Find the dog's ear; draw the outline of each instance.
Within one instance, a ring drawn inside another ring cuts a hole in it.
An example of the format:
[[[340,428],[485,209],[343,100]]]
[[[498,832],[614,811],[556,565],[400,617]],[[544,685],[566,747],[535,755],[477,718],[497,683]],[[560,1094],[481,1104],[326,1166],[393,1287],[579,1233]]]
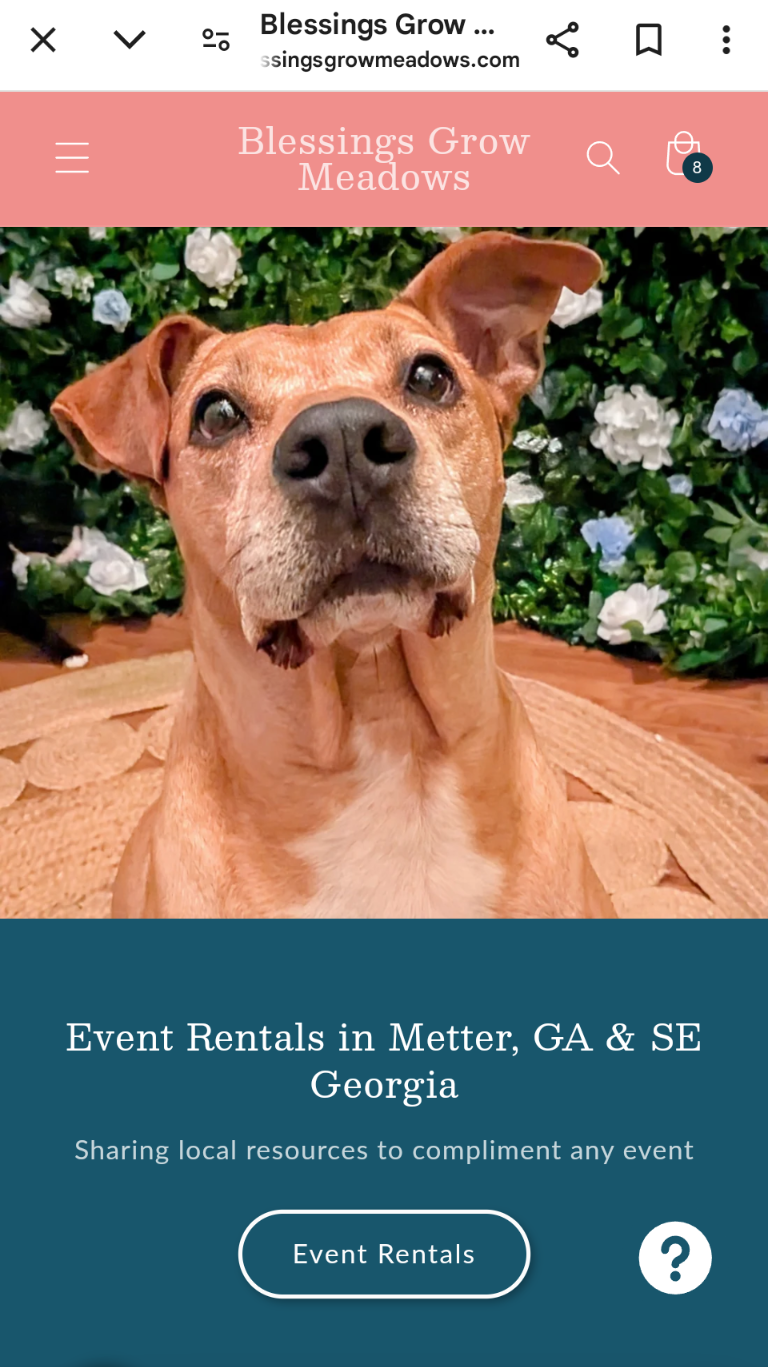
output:
[[[576,243],[518,237],[507,233],[491,231],[469,236],[452,245],[434,259],[409,285],[399,300],[416,308],[470,363],[491,388],[501,425],[506,431],[515,419],[519,398],[535,385],[543,369],[543,335],[564,286],[581,295],[600,277],[602,264],[597,254]]]
[[[128,477],[161,486],[164,475],[164,459],[170,424],[171,398],[198,346],[217,332],[191,316],[178,316],[165,319],[142,341],[129,349],[124,355],[90,373],[61,392],[50,409],[60,429],[72,445],[79,460],[99,472],[115,467]]]

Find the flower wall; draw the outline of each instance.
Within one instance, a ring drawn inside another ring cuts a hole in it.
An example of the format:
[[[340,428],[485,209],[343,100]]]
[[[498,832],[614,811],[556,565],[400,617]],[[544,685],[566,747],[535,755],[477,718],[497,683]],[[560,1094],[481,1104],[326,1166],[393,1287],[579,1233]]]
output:
[[[664,660],[670,668],[737,675],[765,671],[768,647],[768,230],[723,228],[655,229],[565,229],[515,230],[568,237],[588,243],[604,260],[603,280],[582,298],[564,290],[549,330],[546,371],[534,394],[524,401],[514,442],[505,456],[508,482],[497,568],[496,610],[567,639]],[[46,414],[56,392],[87,369],[117,355],[171,312],[193,312],[227,330],[275,321],[311,323],[343,310],[381,306],[460,229],[89,229],[0,230],[0,482],[27,479],[74,485],[81,526],[59,556],[28,553],[20,530],[15,573],[29,600],[46,611],[78,608],[99,616],[174,610],[183,592],[183,569],[168,522],[142,491],[109,474],[99,480],[77,464]]]

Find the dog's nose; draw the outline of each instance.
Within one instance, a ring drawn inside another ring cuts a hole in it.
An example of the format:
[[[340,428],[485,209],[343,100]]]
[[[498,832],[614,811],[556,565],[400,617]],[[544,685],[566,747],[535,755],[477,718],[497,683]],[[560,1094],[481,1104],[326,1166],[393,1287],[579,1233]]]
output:
[[[274,448],[273,467],[275,477],[289,496],[320,503],[341,503],[348,499],[357,511],[378,494],[405,476],[413,462],[417,444],[407,424],[384,406],[363,398],[350,398],[311,406],[297,415],[282,434]]]

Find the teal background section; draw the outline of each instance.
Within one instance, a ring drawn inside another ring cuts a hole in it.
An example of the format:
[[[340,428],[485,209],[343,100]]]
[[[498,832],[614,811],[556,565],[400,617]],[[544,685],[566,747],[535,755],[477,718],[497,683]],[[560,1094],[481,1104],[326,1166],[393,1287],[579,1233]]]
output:
[[[543,1367],[764,1367],[763,1306],[765,1280],[765,1073],[761,1031],[766,962],[765,923],[320,922],[6,923],[0,925],[3,1206],[0,1359],[10,1367]],[[497,1207],[519,1220],[532,1242],[531,1270],[517,1291],[491,1302],[278,1302],[261,1296],[242,1278],[236,1258],[240,1235],[255,1216],[274,1207]],[[713,1269],[703,1286],[685,1297],[662,1296],[643,1280],[636,1261],[641,1241],[653,1226],[677,1218],[699,1226],[713,1246]],[[611,1162],[414,1162],[408,1155],[414,1143],[470,1144],[485,1138],[515,1144],[616,1144]],[[337,1068],[341,1077],[424,1076],[455,1077],[459,1097],[407,1108],[397,1101],[314,1097],[308,1083],[318,1068]],[[324,1029],[323,1053],[187,1053],[186,1021],[205,1021],[218,1029]],[[512,1031],[520,1053],[390,1054],[390,1021]],[[367,1145],[367,1161],[177,1162],[178,1143],[228,1143]],[[113,1029],[174,1028],[173,1053],[67,1053],[67,1020]],[[172,1145],[170,1163],[74,1161],[76,1139]],[[658,1021],[701,1022],[701,1053],[651,1053],[652,1027]],[[544,1021],[581,1026],[595,1052],[542,1053],[533,1046],[533,1030]],[[691,1162],[627,1162],[616,1155],[625,1145],[686,1143],[694,1145]],[[373,1032],[376,1053],[336,1053],[340,1023]],[[633,1054],[610,1053],[604,1045],[616,1021],[635,1032]],[[377,1142],[403,1145],[403,1160],[381,1162],[373,1153]]]

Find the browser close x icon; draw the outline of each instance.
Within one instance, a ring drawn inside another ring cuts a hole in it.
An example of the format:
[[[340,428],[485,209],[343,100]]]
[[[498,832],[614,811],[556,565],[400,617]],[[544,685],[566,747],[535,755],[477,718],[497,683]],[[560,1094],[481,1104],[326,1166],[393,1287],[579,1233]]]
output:
[[[709,3],[625,14],[602,2],[549,15],[447,4],[412,12],[386,2],[365,14],[298,3],[286,11],[173,14],[11,14],[5,25],[5,195],[0,232],[0,930],[3,1126],[0,1358],[14,1367],[442,1367],[763,1367],[765,1088],[758,1086],[768,910],[768,365],[765,192],[742,132],[764,126],[764,15],[731,20]]]

